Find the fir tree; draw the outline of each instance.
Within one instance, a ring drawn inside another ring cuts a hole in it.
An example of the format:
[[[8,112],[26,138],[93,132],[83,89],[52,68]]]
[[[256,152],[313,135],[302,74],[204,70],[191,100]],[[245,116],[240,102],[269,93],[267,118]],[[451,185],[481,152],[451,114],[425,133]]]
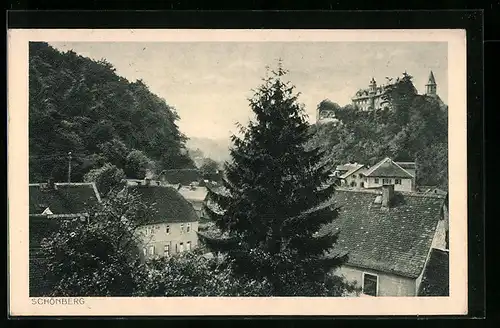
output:
[[[320,161],[323,155],[319,149],[309,149],[306,145],[311,137],[303,108],[297,101],[298,94],[289,82],[284,83],[283,78],[287,72],[283,69],[280,61],[277,70],[263,79],[264,83],[256,90],[253,98],[248,100],[256,118],[246,128],[241,127],[242,137],[232,135],[231,161],[225,163],[223,189],[209,189],[205,210],[222,234],[209,236],[200,234],[201,239],[210,250],[223,254],[232,260],[235,274],[260,281],[265,280],[270,282],[275,296],[298,295],[324,295],[326,286],[331,283],[331,270],[345,263],[346,257],[335,256],[330,252],[337,239],[337,234],[318,233],[322,226],[331,222],[337,217],[337,210],[330,201],[335,187],[328,183],[330,170]]]

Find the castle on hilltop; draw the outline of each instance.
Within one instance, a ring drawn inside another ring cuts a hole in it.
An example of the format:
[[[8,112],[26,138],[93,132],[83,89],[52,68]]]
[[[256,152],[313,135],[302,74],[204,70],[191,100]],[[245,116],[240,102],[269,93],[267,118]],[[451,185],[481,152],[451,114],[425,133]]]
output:
[[[386,78],[388,83],[384,85],[378,85],[373,77],[369,83],[369,87],[365,89],[361,89],[357,91],[352,99],[352,105],[362,111],[367,111],[384,109],[391,110],[391,105],[384,97],[388,91],[389,87],[399,82],[401,78],[397,78],[395,82],[392,82],[393,78]],[[433,98],[437,100],[441,108],[447,107],[446,106],[437,93],[437,84],[433,73],[431,70],[430,72],[427,84],[425,85],[426,89],[425,95]],[[317,121],[337,121],[334,113],[330,110],[323,109],[317,111]],[[414,93],[418,94],[417,90],[410,81]],[[408,77],[408,75],[405,71],[402,76]]]

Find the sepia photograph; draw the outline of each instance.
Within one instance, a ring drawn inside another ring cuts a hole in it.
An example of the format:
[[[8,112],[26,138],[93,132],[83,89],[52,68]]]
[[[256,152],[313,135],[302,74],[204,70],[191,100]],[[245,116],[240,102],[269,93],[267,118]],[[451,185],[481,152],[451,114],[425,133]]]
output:
[[[466,87],[465,83],[465,36],[463,32],[423,33],[367,32],[354,39],[347,31],[343,37],[294,38],[289,30],[261,42],[257,31],[254,38],[233,36],[230,41],[215,33],[205,39],[185,38],[170,31],[171,39],[141,38],[140,33],[124,38],[91,38],[56,32],[46,39],[40,30],[23,43],[26,114],[22,114],[25,154],[25,176],[24,193],[20,202],[26,208],[14,219],[10,213],[11,294],[15,277],[27,295],[23,307],[56,310],[57,305],[84,305],[89,309],[93,298],[111,302],[113,298],[154,301],[177,300],[199,302],[199,307],[216,299],[231,307],[237,300],[288,300],[297,302],[293,309],[301,309],[300,298],[336,302],[364,302],[364,307],[383,299],[400,303],[403,309],[429,301],[428,311],[441,311],[435,306],[443,301],[443,311],[466,311],[467,230],[466,199],[462,158],[466,158],[465,138],[465,95],[454,97]],[[14,228],[25,251],[14,260],[27,272],[13,275]],[[459,300],[449,303],[452,288]],[[450,51],[452,40],[458,49]]]

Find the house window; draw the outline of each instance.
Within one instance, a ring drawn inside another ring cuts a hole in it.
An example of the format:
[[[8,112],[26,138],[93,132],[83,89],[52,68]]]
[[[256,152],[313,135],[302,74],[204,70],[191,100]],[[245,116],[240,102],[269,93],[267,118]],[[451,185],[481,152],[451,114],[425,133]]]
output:
[[[352,186],[350,187],[356,187],[356,182],[352,181],[350,185]]]
[[[357,177],[355,173],[353,176],[353,178],[356,178]]]
[[[184,245],[181,241],[181,243],[179,243],[179,253],[182,253],[184,250]]]
[[[170,227],[168,224],[165,229],[166,229],[166,234],[170,234]]]
[[[150,246],[149,247],[149,253],[150,255],[154,255],[155,253],[155,249],[154,245]]]
[[[383,179],[383,184],[391,184],[391,179]]]
[[[186,250],[189,251],[191,250],[191,243],[189,240],[186,244]]]
[[[170,246],[171,245],[167,244],[164,246],[164,255],[166,256],[170,256]]]
[[[363,294],[373,296],[377,296],[378,292],[378,276],[373,274],[363,273]]]
[[[189,233],[191,229],[191,225],[192,224],[188,223],[186,225],[186,232]]]
[[[379,183],[379,179],[377,178],[375,178],[375,183],[378,184]]]
[[[401,179],[395,179],[395,184],[401,184]]]
[[[180,226],[180,232],[181,234],[184,233],[184,226],[182,223]]]

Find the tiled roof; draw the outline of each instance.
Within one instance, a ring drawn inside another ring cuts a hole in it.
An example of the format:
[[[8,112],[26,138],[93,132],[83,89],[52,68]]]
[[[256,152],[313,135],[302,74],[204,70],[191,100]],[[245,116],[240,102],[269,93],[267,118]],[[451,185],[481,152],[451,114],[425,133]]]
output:
[[[199,220],[192,205],[175,189],[171,187],[157,186],[142,186],[129,186],[128,189],[137,192],[143,202],[151,205],[156,213],[150,220],[149,224],[162,223],[191,222],[198,221]]]
[[[347,164],[338,165],[336,168],[336,170],[341,171],[348,171],[354,168],[358,168],[362,166],[362,164],[354,163],[345,163]]]
[[[364,167],[365,166],[360,164],[358,165],[353,167],[348,171],[339,177],[342,179],[344,179],[348,177],[352,174],[359,170],[360,169]]]
[[[55,183],[56,188],[54,189],[46,188],[46,184],[29,184],[29,214],[41,214],[48,206],[53,214],[74,214],[87,212],[89,207],[97,205],[100,200],[99,194],[93,183]]]
[[[365,176],[374,177],[389,177],[414,178],[411,174],[389,158],[386,158],[381,161],[366,171]]]
[[[416,163],[414,162],[394,162],[404,169],[412,169],[412,170],[416,168]]]
[[[165,170],[160,173],[160,179],[164,179],[171,184],[177,184],[179,183],[183,185],[188,185],[193,182],[199,181],[201,178],[201,174],[199,170],[195,169],[172,169],[168,170]]]
[[[381,192],[374,191],[336,189],[333,200],[335,208],[340,206],[338,219],[323,228],[322,232],[329,231],[336,232],[340,230],[339,238],[333,252],[343,254],[347,252],[349,256],[348,264],[359,267],[363,267],[413,278],[417,278],[422,271],[429,251],[438,221],[441,216],[441,209],[444,201],[444,197],[434,196],[425,196],[416,194],[395,192],[393,206],[389,209],[384,209],[378,204],[374,204],[374,200]]]
[[[433,248],[430,253],[428,262],[425,268],[417,296],[449,296],[449,252],[447,251]]]

